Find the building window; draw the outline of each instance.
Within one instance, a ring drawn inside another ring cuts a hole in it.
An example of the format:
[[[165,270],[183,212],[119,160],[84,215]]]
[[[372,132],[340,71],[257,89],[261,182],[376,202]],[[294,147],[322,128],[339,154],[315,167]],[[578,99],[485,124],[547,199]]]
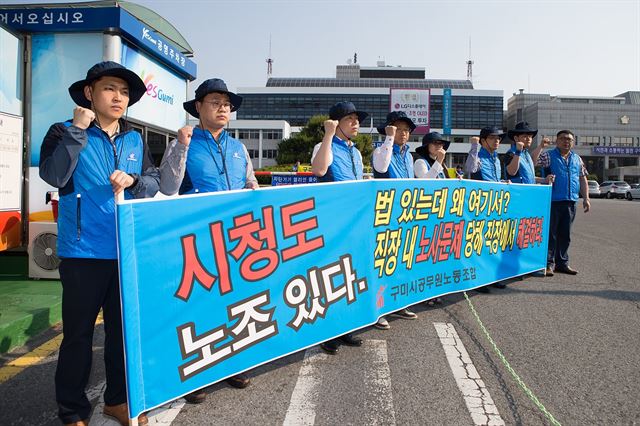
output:
[[[599,145],[600,143],[600,137],[598,136],[579,136],[579,138],[578,143],[582,145]]]
[[[633,143],[633,138],[631,137],[612,137],[612,145],[615,146],[631,146]]]
[[[239,132],[239,139],[242,140],[247,140],[251,139],[255,140],[259,140],[259,130],[240,129]]]
[[[277,150],[273,149],[263,149],[263,158],[270,159],[275,159],[277,156]]]

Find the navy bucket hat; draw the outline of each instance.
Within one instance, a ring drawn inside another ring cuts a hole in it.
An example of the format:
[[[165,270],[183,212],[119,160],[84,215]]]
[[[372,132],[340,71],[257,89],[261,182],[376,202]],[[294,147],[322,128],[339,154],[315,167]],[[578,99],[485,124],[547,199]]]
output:
[[[525,121],[521,122],[517,123],[514,128],[515,129],[510,130],[508,133],[509,138],[513,139],[514,136],[522,134],[531,134],[533,138],[537,135],[538,131],[539,130],[529,127],[529,123]]]
[[[77,105],[84,108],[91,108],[91,102],[86,97],[84,93],[84,87],[103,77],[107,76],[120,78],[128,84],[129,94],[129,101],[128,106],[131,106],[140,100],[146,91],[146,86],[140,77],[132,71],[117,63],[112,61],[106,61],[95,64],[87,71],[86,78],[73,83],[68,89],[70,96]]]
[[[439,142],[443,142],[443,149],[446,151],[449,147],[451,142],[438,132],[430,132],[423,137],[422,142],[422,146],[416,148],[415,152],[424,157],[428,157],[428,145],[432,143]]]
[[[484,139],[488,137],[489,136],[494,135],[498,136],[502,138],[504,136],[504,132],[499,127],[495,126],[488,126],[490,127],[485,127],[481,129],[479,137],[480,139]]]
[[[378,132],[382,135],[386,135],[385,128],[390,125],[397,121],[402,121],[406,123],[410,128],[410,134],[415,130],[416,126],[411,119],[407,116],[405,112],[401,111],[394,111],[387,114],[385,125],[377,127]]]
[[[209,79],[200,84],[195,92],[195,99],[183,103],[183,108],[190,114],[196,118],[199,118],[199,114],[196,108],[196,102],[200,101],[207,95],[211,93],[222,93],[228,95],[231,105],[231,112],[236,111],[242,103],[242,97],[232,92],[228,91],[226,84],[222,79],[215,78],[213,79]]]
[[[370,115],[367,113],[362,111],[358,111],[353,103],[345,101],[343,102],[339,102],[332,106],[329,111],[329,115],[330,119],[338,121],[346,116],[354,113],[357,114],[359,122],[361,123]]]

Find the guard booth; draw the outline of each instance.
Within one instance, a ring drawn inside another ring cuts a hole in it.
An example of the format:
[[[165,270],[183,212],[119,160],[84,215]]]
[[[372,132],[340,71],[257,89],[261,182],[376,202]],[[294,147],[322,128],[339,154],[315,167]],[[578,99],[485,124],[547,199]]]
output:
[[[11,244],[0,244],[0,250],[19,245],[32,246],[38,235],[57,233],[49,198],[55,199],[55,190],[39,178],[38,167],[43,138],[52,124],[70,119],[75,106],[68,93],[68,87],[74,82],[85,78],[87,70],[96,63],[108,60],[118,62],[139,75],[147,86],[147,92],[137,104],[127,110],[127,119],[147,142],[155,161],[159,164],[167,144],[187,122],[187,115],[181,106],[187,99],[188,82],[196,78],[196,65],[191,59],[193,50],[181,34],[166,20],[151,10],[131,2],[119,1],[97,1],[82,3],[21,5],[0,5],[0,35],[2,66],[0,80],[0,119],[4,124],[10,121],[13,129],[17,120],[22,128],[20,144],[13,137],[12,144],[24,145],[24,161],[17,165],[4,151],[7,127],[0,124],[0,164],[8,163],[22,173],[19,178],[12,172],[12,190],[21,196],[21,205],[15,210],[15,195],[8,204],[12,214],[0,207],[0,230],[14,229]],[[57,278],[57,265],[48,264],[43,256],[40,276],[37,265],[33,265],[30,247],[30,277]],[[43,253],[50,253],[51,236],[48,241],[37,241],[44,244]],[[16,242],[15,225],[21,230]],[[3,222],[11,222],[12,227],[2,226]],[[0,169],[4,184],[4,165]],[[9,239],[3,235],[2,242]]]

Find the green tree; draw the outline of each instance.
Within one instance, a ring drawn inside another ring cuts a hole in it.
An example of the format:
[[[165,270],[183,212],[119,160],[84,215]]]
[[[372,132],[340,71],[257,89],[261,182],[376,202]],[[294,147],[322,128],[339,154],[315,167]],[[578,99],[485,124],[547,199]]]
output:
[[[310,118],[306,125],[302,128],[300,132],[287,139],[283,139],[280,143],[278,149],[278,154],[276,160],[278,164],[292,164],[299,160],[302,163],[310,163],[313,149],[316,144],[321,142],[324,135],[324,121],[328,119],[328,115],[315,115]],[[371,134],[358,134],[353,140],[363,157],[364,166],[371,165],[371,157],[373,150]]]

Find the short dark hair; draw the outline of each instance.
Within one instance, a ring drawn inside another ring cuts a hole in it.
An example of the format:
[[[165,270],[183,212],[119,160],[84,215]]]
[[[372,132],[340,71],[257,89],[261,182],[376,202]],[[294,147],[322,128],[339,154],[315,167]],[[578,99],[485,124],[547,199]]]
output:
[[[557,138],[564,134],[568,134],[574,137],[575,140],[575,135],[572,131],[568,130],[560,130],[557,134],[556,136]]]

